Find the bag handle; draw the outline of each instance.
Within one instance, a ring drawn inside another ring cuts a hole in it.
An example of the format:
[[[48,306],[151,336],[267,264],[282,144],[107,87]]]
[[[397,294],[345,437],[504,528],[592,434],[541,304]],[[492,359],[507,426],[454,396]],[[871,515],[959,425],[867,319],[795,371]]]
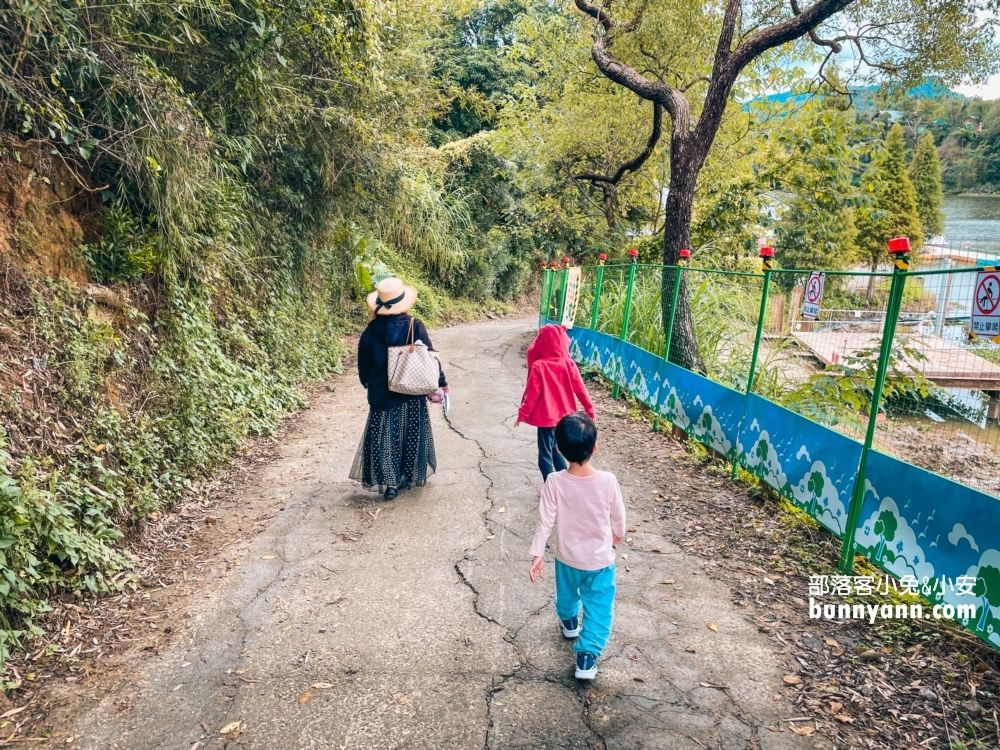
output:
[[[411,317],[407,339],[407,342],[409,353],[413,353],[415,349],[414,334],[414,319]],[[391,385],[395,378],[400,362],[400,358],[397,357],[395,365],[391,374],[388,378],[388,384]]]

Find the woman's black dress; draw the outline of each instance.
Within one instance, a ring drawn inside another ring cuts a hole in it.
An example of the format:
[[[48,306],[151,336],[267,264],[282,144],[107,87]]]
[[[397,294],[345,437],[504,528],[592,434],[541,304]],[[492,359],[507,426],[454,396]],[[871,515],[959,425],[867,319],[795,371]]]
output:
[[[411,396],[390,391],[388,387],[388,347],[406,345],[411,317],[405,313],[394,315],[375,316],[360,337],[358,352],[358,370],[361,383],[366,388],[370,410],[363,437],[350,472],[350,478],[360,482],[367,490],[376,486],[381,493],[387,487],[422,486],[436,468],[436,458],[426,396]],[[414,319],[414,340],[423,341],[429,349],[433,348],[424,324],[418,319]],[[447,385],[443,372],[439,381],[439,388]]]

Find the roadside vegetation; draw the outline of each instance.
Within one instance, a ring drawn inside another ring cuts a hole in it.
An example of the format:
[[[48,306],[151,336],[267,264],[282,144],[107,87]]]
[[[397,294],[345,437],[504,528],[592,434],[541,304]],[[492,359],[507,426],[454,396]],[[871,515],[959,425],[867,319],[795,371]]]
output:
[[[398,274],[421,291],[415,312],[433,324],[505,310],[534,288],[538,260],[566,255],[592,262],[601,251],[620,259],[636,243],[644,263],[672,262],[683,245],[706,267],[749,270],[761,239],[772,237],[784,267],[844,268],[859,261],[877,265],[887,235],[933,235],[941,193],[933,151],[854,103],[846,90],[860,79],[872,86],[871,102],[888,103],[894,91],[932,77],[944,86],[988,77],[1000,57],[977,0],[897,2],[821,0],[802,14],[796,7],[748,8],[749,16],[674,0],[616,4],[614,20],[584,0],[565,6],[531,0],[421,1],[298,0],[278,6],[254,0],[114,4],[16,2],[0,7],[0,349],[0,659],[29,641],[52,597],[98,596],[136,583],[130,547],[147,520],[167,510],[192,484],[232,458],[248,436],[268,434],[305,401],[301,387],[341,367],[345,336],[365,321],[362,297],[383,274]],[[738,387],[746,377],[747,336],[721,347],[711,313],[726,298],[741,326],[751,326],[753,289],[734,296],[709,284],[683,290],[675,359]],[[663,346],[660,278],[642,284],[634,318],[642,346]],[[881,65],[839,70],[828,50],[853,44]],[[618,64],[652,70],[653,88],[613,77],[612,43]],[[613,326],[620,310],[609,287],[600,326]],[[782,89],[806,97],[777,102],[761,94]],[[920,25],[931,13],[948,13],[948,24]],[[781,27],[786,44],[756,34]],[[777,361],[763,363],[765,377],[781,369]]]

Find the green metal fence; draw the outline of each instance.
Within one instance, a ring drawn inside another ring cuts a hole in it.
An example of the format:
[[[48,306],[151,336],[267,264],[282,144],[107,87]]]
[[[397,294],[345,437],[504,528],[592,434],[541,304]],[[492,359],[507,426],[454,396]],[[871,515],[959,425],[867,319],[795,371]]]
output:
[[[811,271],[770,268],[767,257],[755,271],[725,271],[687,266],[653,266],[631,263],[586,267],[574,326],[609,335],[743,394],[755,394],[861,443],[861,460],[848,509],[842,566],[849,570],[853,563],[853,530],[857,527],[866,489],[866,467],[872,450],[892,456],[992,496],[1000,497],[1000,346],[987,336],[969,337],[977,275],[987,264],[928,258],[922,267],[912,267],[908,250],[890,253],[891,270],[827,272],[817,315],[803,316]],[[542,318],[558,320],[567,264],[544,271]],[[615,396],[624,384],[615,383]]]

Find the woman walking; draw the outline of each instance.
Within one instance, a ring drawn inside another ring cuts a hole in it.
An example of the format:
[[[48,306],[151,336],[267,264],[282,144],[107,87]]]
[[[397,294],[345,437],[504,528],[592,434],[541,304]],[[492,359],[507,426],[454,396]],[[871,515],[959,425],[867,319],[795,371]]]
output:
[[[374,315],[360,339],[358,350],[358,370],[361,383],[366,388],[370,410],[363,437],[350,472],[350,478],[360,482],[367,490],[376,486],[388,501],[394,499],[400,490],[423,485],[436,468],[436,458],[426,396],[401,394],[388,390],[388,348],[408,344],[412,321],[413,341],[422,341],[429,349],[433,348],[423,322],[406,314],[417,298],[417,290],[392,277],[381,281],[366,300]],[[441,371],[438,386],[448,391],[445,376]]]

